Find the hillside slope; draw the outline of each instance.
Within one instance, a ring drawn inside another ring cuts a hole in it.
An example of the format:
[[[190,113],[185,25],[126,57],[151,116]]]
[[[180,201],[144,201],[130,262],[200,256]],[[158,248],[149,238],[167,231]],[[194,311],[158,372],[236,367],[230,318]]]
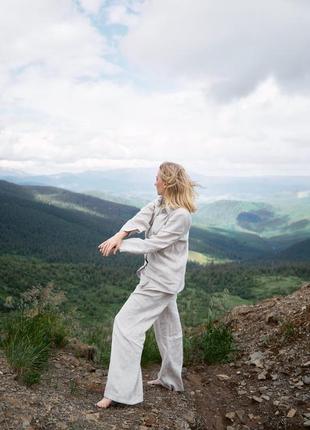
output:
[[[30,255],[52,261],[65,261],[74,262],[103,261],[97,250],[97,245],[103,240],[109,237],[117,231],[123,223],[137,212],[138,208],[106,201],[97,198],[52,187],[24,186],[19,186],[0,180],[0,245],[2,253],[11,253],[23,255]],[[190,235],[190,246],[191,250],[206,254],[218,258],[227,258],[233,260],[245,260],[260,257],[272,251],[269,242],[254,234],[242,233],[232,233],[218,229],[200,229],[193,226]]]
[[[251,306],[238,306],[222,318],[226,325],[231,327],[238,349],[238,355],[229,364],[199,365],[183,368],[184,392],[173,392],[159,386],[149,387],[145,381],[155,378],[160,365],[153,365],[143,368],[144,402],[131,406],[114,403],[108,410],[97,410],[93,404],[101,398],[107,378],[107,370],[80,355],[87,350],[83,345],[78,349],[72,349],[72,342],[54,354],[40,384],[31,389],[19,384],[0,351],[1,378],[0,397],[1,404],[0,425],[6,429],[73,429],[94,430],[101,429],[212,430],[239,430],[243,429],[268,430],[298,430],[310,426],[310,344],[309,340],[310,324],[310,284],[306,283],[291,295],[284,297],[275,297]],[[206,327],[199,327],[195,330],[204,331]]]

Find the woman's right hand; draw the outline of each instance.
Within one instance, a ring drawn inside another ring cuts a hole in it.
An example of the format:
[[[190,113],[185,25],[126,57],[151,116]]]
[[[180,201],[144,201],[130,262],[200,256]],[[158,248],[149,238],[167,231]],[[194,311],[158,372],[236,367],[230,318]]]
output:
[[[101,252],[103,256],[108,256],[112,254],[113,252],[114,256],[119,249],[122,242],[123,238],[127,236],[127,233],[123,231],[120,231],[110,238],[103,242],[98,246],[99,252]]]

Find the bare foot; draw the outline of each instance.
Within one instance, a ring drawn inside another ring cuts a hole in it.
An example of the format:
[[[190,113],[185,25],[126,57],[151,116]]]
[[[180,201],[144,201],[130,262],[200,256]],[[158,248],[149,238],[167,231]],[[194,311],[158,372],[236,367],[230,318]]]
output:
[[[152,385],[163,385],[159,379],[154,379],[156,380],[147,381],[147,384]]]
[[[98,402],[97,402],[95,406],[99,407],[100,408],[107,408],[111,405],[112,401],[111,399],[104,397],[103,398],[103,399]]]

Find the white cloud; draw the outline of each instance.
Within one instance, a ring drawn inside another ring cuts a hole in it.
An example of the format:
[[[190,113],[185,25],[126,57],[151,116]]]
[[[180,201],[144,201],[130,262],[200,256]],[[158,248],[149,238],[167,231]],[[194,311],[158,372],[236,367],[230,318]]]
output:
[[[80,0],[79,2],[83,10],[87,12],[87,13],[96,14],[97,14],[104,3],[102,0]]]
[[[126,67],[109,62],[110,56],[117,54],[109,45],[109,38],[116,34],[102,34],[85,13],[68,0],[62,2],[30,0],[26,3],[10,0],[0,17],[3,36],[0,40],[0,104],[0,167],[13,168],[39,173],[67,170],[77,171],[107,167],[155,165],[158,161],[168,159],[181,162],[200,171],[212,174],[307,173],[310,159],[309,95],[284,91],[275,75],[267,79],[263,73],[250,92],[242,97],[218,104],[209,97],[211,81],[206,79],[206,59],[202,58],[205,31],[202,27],[203,19],[197,18],[197,35],[192,21],[202,10],[202,3],[197,0],[197,6],[186,10],[187,2],[179,2],[178,13],[172,14],[174,0],[165,1],[168,18],[164,17],[162,0],[146,2],[132,1],[109,3],[79,2],[90,13],[100,12],[110,26],[122,23],[128,27],[128,36],[119,36],[130,61],[134,61],[144,67],[153,65],[163,73],[170,72],[181,79],[174,84],[168,78],[149,81],[146,73],[134,73],[131,62]],[[233,59],[234,53],[227,48],[228,30],[227,34],[214,31],[213,49],[205,47],[215,65],[214,77],[218,79],[216,49],[222,39],[224,52]],[[231,75],[236,83],[241,76],[236,68]],[[264,62],[273,66],[267,51]],[[216,4],[205,1],[212,10],[217,10]],[[164,32],[168,21],[171,26],[171,33]],[[243,55],[245,70],[250,63]],[[237,12],[225,9],[233,18]],[[181,25],[187,11],[187,25]],[[284,22],[280,13],[278,28]],[[240,28],[236,40],[241,44]],[[184,58],[191,58],[192,63],[184,63]],[[291,6],[290,0],[281,0],[287,5]],[[294,53],[295,67],[299,60]],[[183,32],[189,37],[185,44]],[[220,19],[219,28],[225,28]],[[160,24],[160,17],[167,21]]]
[[[135,64],[139,70],[154,76],[160,75],[164,79],[201,79],[213,84],[211,88],[217,98],[228,99],[235,96],[239,97],[249,93],[262,81],[273,76],[286,88],[299,89],[310,88],[309,68],[310,64],[310,2],[303,0],[263,0],[256,2],[245,0],[216,0],[184,0],[147,0],[142,8],[139,21],[131,28],[122,42],[122,50],[130,62]]]
[[[86,17],[81,14],[70,0],[63,0],[59,2],[48,0],[41,2],[34,0],[23,2],[15,0],[8,0],[1,5],[4,10],[0,15],[0,26],[2,34],[0,41],[0,73],[3,83],[30,68],[38,69],[45,73],[47,78],[57,76],[63,76],[69,78],[82,78],[89,77],[94,78],[100,76],[104,73],[116,73],[119,69],[108,62],[104,57],[110,51],[105,37],[94,28]]]

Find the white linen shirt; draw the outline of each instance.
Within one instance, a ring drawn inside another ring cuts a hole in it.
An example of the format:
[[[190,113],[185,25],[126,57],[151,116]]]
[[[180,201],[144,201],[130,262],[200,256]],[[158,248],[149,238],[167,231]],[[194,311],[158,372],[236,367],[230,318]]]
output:
[[[183,290],[185,285],[185,278],[186,266],[188,258],[188,244],[189,232],[192,222],[191,213],[184,207],[172,208],[168,206],[162,206],[163,200],[161,195],[145,206],[132,218],[123,225],[120,230],[129,232],[128,238],[134,231],[145,232],[145,239],[137,238],[131,238],[123,240],[119,249],[120,252],[126,252],[134,254],[144,254],[144,264],[136,272],[137,275],[145,285],[144,288],[149,288],[163,291],[174,294]]]

